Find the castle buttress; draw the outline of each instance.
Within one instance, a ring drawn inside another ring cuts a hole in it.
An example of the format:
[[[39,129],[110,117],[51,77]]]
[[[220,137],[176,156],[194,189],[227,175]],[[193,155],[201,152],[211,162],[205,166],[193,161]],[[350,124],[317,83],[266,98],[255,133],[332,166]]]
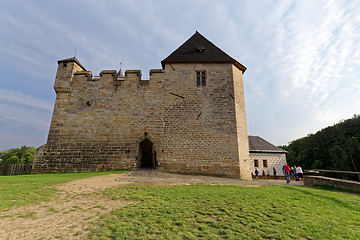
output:
[[[247,179],[251,179],[248,141],[243,84],[243,74],[246,68],[205,38],[197,32],[162,62],[162,69],[150,70],[150,80],[141,80],[141,70],[127,70],[123,77],[114,70],[103,70],[98,77],[93,77],[91,72],[86,70],[76,58],[65,59],[59,61],[54,87],[56,94],[56,100],[47,143],[38,149],[32,173],[59,172],[78,172],[144,168],[149,167],[171,172],[208,175]]]

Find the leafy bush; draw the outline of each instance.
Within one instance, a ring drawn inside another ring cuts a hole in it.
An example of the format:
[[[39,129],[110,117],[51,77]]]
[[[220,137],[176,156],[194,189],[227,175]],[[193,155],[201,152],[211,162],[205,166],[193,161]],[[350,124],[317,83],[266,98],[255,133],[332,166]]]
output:
[[[36,148],[34,147],[23,146],[20,148],[16,148],[8,150],[4,150],[3,152],[0,152],[0,157],[3,161],[3,163],[12,164],[18,164],[33,163],[36,150]]]

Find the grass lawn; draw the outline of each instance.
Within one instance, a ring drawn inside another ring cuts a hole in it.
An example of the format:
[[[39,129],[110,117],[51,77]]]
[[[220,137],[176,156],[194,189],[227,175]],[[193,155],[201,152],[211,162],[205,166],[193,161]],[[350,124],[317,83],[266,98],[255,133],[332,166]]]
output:
[[[14,206],[20,206],[35,203],[41,201],[45,201],[49,200],[56,191],[55,188],[44,187],[67,182],[78,179],[88,178],[90,177],[109,174],[114,173],[121,173],[126,171],[108,171],[106,172],[98,172],[76,173],[64,173],[42,174],[17,175],[13,176],[0,176],[0,212],[10,208]]]
[[[235,239],[360,239],[360,196],[347,193],[341,193],[312,188],[293,186],[274,186],[252,187],[205,185],[182,185],[169,187],[141,186],[123,187],[105,190],[104,194],[114,199],[120,198],[139,201],[124,208],[120,208],[103,217],[89,237],[93,239],[216,239],[220,238]]]
[[[349,193],[342,193],[321,189],[296,186],[272,186],[250,187],[222,185],[190,185],[168,186],[152,186],[130,185],[106,190],[94,194],[103,197],[105,201],[122,200],[135,202],[104,215],[91,226],[91,234],[85,239],[217,239],[221,238],[234,239],[360,239],[360,196]],[[5,211],[16,205],[19,206],[49,200],[56,194],[56,187],[46,187],[74,180],[112,173],[121,173],[122,171],[112,172],[41,174],[14,176],[0,176],[0,211]]]

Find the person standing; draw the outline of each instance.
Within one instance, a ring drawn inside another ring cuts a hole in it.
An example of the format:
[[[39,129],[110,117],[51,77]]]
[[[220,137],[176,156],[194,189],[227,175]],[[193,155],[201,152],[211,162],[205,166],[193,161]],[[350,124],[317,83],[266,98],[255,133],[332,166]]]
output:
[[[294,165],[293,169],[292,167],[293,171],[293,180],[296,180],[297,179],[297,175],[296,166]]]
[[[256,168],[255,171],[255,178],[258,179],[259,172]]]
[[[282,168],[282,171],[285,176],[285,167],[286,163],[285,163]]]
[[[262,178],[265,179],[266,179],[265,171],[263,169],[262,174]]]
[[[273,173],[274,179],[277,179],[276,173],[278,172],[276,171],[275,167],[273,167]]]
[[[290,174],[290,168],[287,164],[286,162],[284,166],[285,166],[285,177],[288,184],[290,181],[289,172]]]
[[[299,179],[300,182],[303,181],[303,173],[302,169],[298,164],[296,168],[297,175]]]

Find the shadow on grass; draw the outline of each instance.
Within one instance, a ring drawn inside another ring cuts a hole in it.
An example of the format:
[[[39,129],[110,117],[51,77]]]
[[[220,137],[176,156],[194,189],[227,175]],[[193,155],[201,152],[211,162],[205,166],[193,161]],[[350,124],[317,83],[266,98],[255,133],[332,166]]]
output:
[[[334,192],[351,193],[356,195],[360,195],[360,191],[355,191],[347,189],[337,188],[332,186],[326,185],[322,185],[314,184],[316,185],[309,186],[309,188],[316,189],[320,189]]]
[[[336,198],[326,196],[319,194],[317,194],[310,190],[320,190],[327,191],[323,189],[319,189],[308,187],[292,187],[290,188],[286,186],[282,186],[281,188],[285,188],[288,190],[296,192],[299,192],[306,195],[310,195],[314,197],[324,199],[326,200],[334,203],[340,207],[343,207],[353,211],[360,211],[360,204],[357,204],[351,205],[348,203],[344,201],[342,201]],[[360,197],[359,200],[360,202]]]

